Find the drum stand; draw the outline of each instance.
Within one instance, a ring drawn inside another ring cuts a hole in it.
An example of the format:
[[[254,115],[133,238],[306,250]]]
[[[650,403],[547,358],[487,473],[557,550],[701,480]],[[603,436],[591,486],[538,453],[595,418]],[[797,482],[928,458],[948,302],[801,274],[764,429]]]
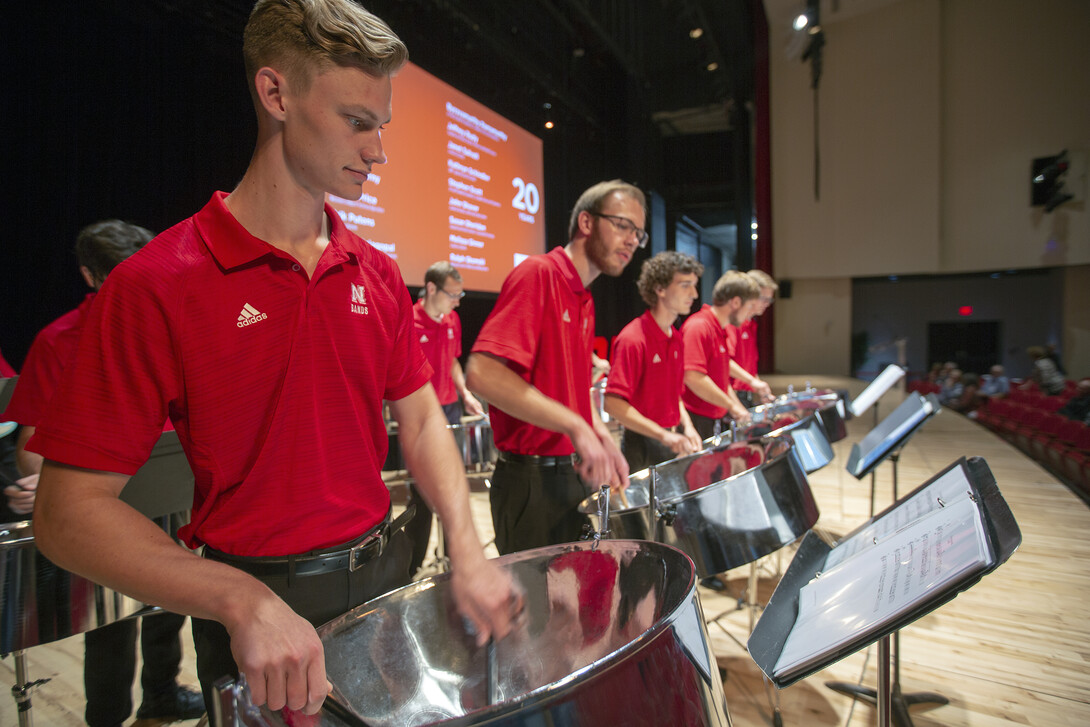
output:
[[[25,649],[18,649],[11,654],[14,658],[16,683],[10,690],[16,703],[19,720],[19,727],[33,727],[32,705],[31,698],[33,692],[40,686],[48,682],[50,678],[29,681]]]
[[[826,682],[825,686],[839,693],[877,707],[879,727],[888,727],[891,723],[897,727],[914,727],[907,707],[916,704],[933,704],[937,706],[948,704],[949,700],[941,694],[930,692],[905,694],[901,691],[899,663],[899,629],[881,639],[878,644],[877,689],[846,682],[832,681]],[[892,494],[894,503],[898,498],[898,465],[901,449],[897,448],[887,456],[892,466]],[[875,512],[875,469],[871,469],[871,499],[870,514],[873,519]]]

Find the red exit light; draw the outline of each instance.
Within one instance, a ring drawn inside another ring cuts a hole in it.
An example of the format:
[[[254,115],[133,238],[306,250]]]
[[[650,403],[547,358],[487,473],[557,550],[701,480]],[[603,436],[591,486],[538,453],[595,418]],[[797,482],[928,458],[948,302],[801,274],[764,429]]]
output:
[[[958,307],[958,314],[964,317],[971,316],[973,312],[973,307],[968,305]]]

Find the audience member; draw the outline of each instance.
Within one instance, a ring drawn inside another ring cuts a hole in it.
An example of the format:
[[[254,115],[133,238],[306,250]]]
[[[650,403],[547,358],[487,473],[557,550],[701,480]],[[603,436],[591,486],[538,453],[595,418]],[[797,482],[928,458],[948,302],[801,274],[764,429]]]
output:
[[[1029,380],[1024,383],[1021,388],[1026,391],[1032,388],[1032,384],[1036,383],[1040,390],[1050,396],[1061,394],[1065,388],[1065,380],[1043,346],[1032,346],[1027,349],[1027,353],[1033,358],[1033,370]]]
[[[996,364],[991,367],[989,373],[981,376],[981,383],[979,394],[984,397],[991,398],[1004,398],[1009,394],[1010,382],[1006,376],[1002,365]]]
[[[954,399],[945,403],[950,409],[969,415],[973,414],[980,404],[980,379],[974,372],[961,375],[958,385],[961,390],[960,394]]]
[[[1085,422],[1090,414],[1090,378],[1083,378],[1078,382],[1075,394],[1064,406],[1059,409],[1057,413],[1068,418]]]
[[[953,368],[948,373],[943,380],[939,394],[939,399],[941,403],[948,406],[960,399],[962,395],[964,386],[962,380],[962,371],[957,368]]]

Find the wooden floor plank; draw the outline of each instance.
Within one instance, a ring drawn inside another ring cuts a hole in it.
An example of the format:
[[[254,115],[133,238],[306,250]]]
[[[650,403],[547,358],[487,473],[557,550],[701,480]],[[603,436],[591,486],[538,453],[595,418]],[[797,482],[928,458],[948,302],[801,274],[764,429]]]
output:
[[[949,705],[912,713],[916,727],[1081,726],[1090,724],[1090,536],[1090,509],[1061,483],[1010,444],[960,414],[945,411],[926,422],[905,447],[898,465],[898,491],[903,495],[963,455],[985,457],[1022,531],[1023,543],[1009,561],[965,593],[903,630],[901,641],[901,678],[904,691],[937,691],[951,700]],[[762,675],[743,647],[749,632],[750,611],[736,608],[750,570],[748,565],[726,573],[730,594],[699,589],[706,618],[726,614],[708,627],[713,649],[727,676],[724,685],[735,726],[774,724]],[[877,723],[875,710],[827,689],[825,681],[875,684],[877,650],[871,646],[786,689],[770,691],[779,700],[784,725],[860,727]],[[817,528],[840,536],[870,517],[870,479],[857,480],[845,471],[850,449],[874,426],[874,414],[870,412],[848,423],[849,437],[834,445],[835,461],[808,477],[821,513]],[[82,635],[27,651],[31,678],[51,678],[33,697],[36,724],[64,727],[82,725]],[[757,601],[766,603],[794,551],[790,546],[761,561]],[[492,537],[487,492],[479,488],[471,497],[474,519],[484,541]],[[878,467],[875,479],[876,508],[883,509],[892,501],[892,467],[887,461]],[[18,723],[13,699],[0,695],[0,727],[13,727]],[[191,641],[187,629],[182,681],[196,683]],[[861,382],[813,377],[815,385],[861,391]],[[902,396],[894,391],[879,401],[879,419],[893,411]],[[9,685],[15,682],[11,656],[0,661],[0,680]],[[770,376],[773,387],[780,391],[802,379]],[[134,685],[135,702],[139,704],[139,684]]]

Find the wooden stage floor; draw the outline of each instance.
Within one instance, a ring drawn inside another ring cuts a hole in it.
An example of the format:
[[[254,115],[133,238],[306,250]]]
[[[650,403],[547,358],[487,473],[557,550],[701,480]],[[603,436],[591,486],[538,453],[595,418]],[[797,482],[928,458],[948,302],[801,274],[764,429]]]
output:
[[[1090,726],[1090,508],[1045,470],[987,430],[951,410],[929,420],[904,448],[898,468],[899,491],[905,494],[963,455],[985,458],[1021,528],[1023,543],[1010,560],[959,597],[901,632],[901,683],[905,692],[939,692],[950,700],[949,705],[911,713],[916,727],[1017,725]],[[715,653],[727,675],[724,686],[734,726],[773,725],[769,695],[759,671],[742,646],[749,633],[750,611],[736,608],[751,569],[746,566],[727,573],[728,594],[699,589],[706,619],[726,613],[708,626]],[[778,693],[783,725],[861,727],[876,724],[876,710],[831,691],[823,683],[833,680],[875,685],[877,650],[873,645]],[[27,650],[30,679],[51,678],[33,696],[35,724],[62,727],[83,725],[82,635]],[[817,527],[840,536],[869,518],[870,477],[858,481],[844,470],[851,447],[874,426],[873,414],[848,422],[848,438],[834,445],[835,461],[809,477],[821,514]],[[759,562],[758,602],[766,602],[793,552],[790,546]],[[486,492],[473,492],[472,505],[481,535],[486,541],[492,537]],[[887,461],[877,469],[877,510],[890,504],[892,467]],[[18,725],[14,700],[0,693],[0,727]],[[846,378],[813,378],[814,385],[861,391],[863,384]],[[187,628],[182,682],[196,683],[192,648]],[[879,418],[894,410],[903,395],[892,391],[879,402]],[[15,684],[13,658],[0,660],[0,684]],[[801,377],[768,377],[775,390],[804,385]],[[126,726],[153,727],[156,723],[128,720]],[[139,704],[139,683],[134,685],[134,703]],[[177,724],[189,727],[198,723],[194,720]]]

